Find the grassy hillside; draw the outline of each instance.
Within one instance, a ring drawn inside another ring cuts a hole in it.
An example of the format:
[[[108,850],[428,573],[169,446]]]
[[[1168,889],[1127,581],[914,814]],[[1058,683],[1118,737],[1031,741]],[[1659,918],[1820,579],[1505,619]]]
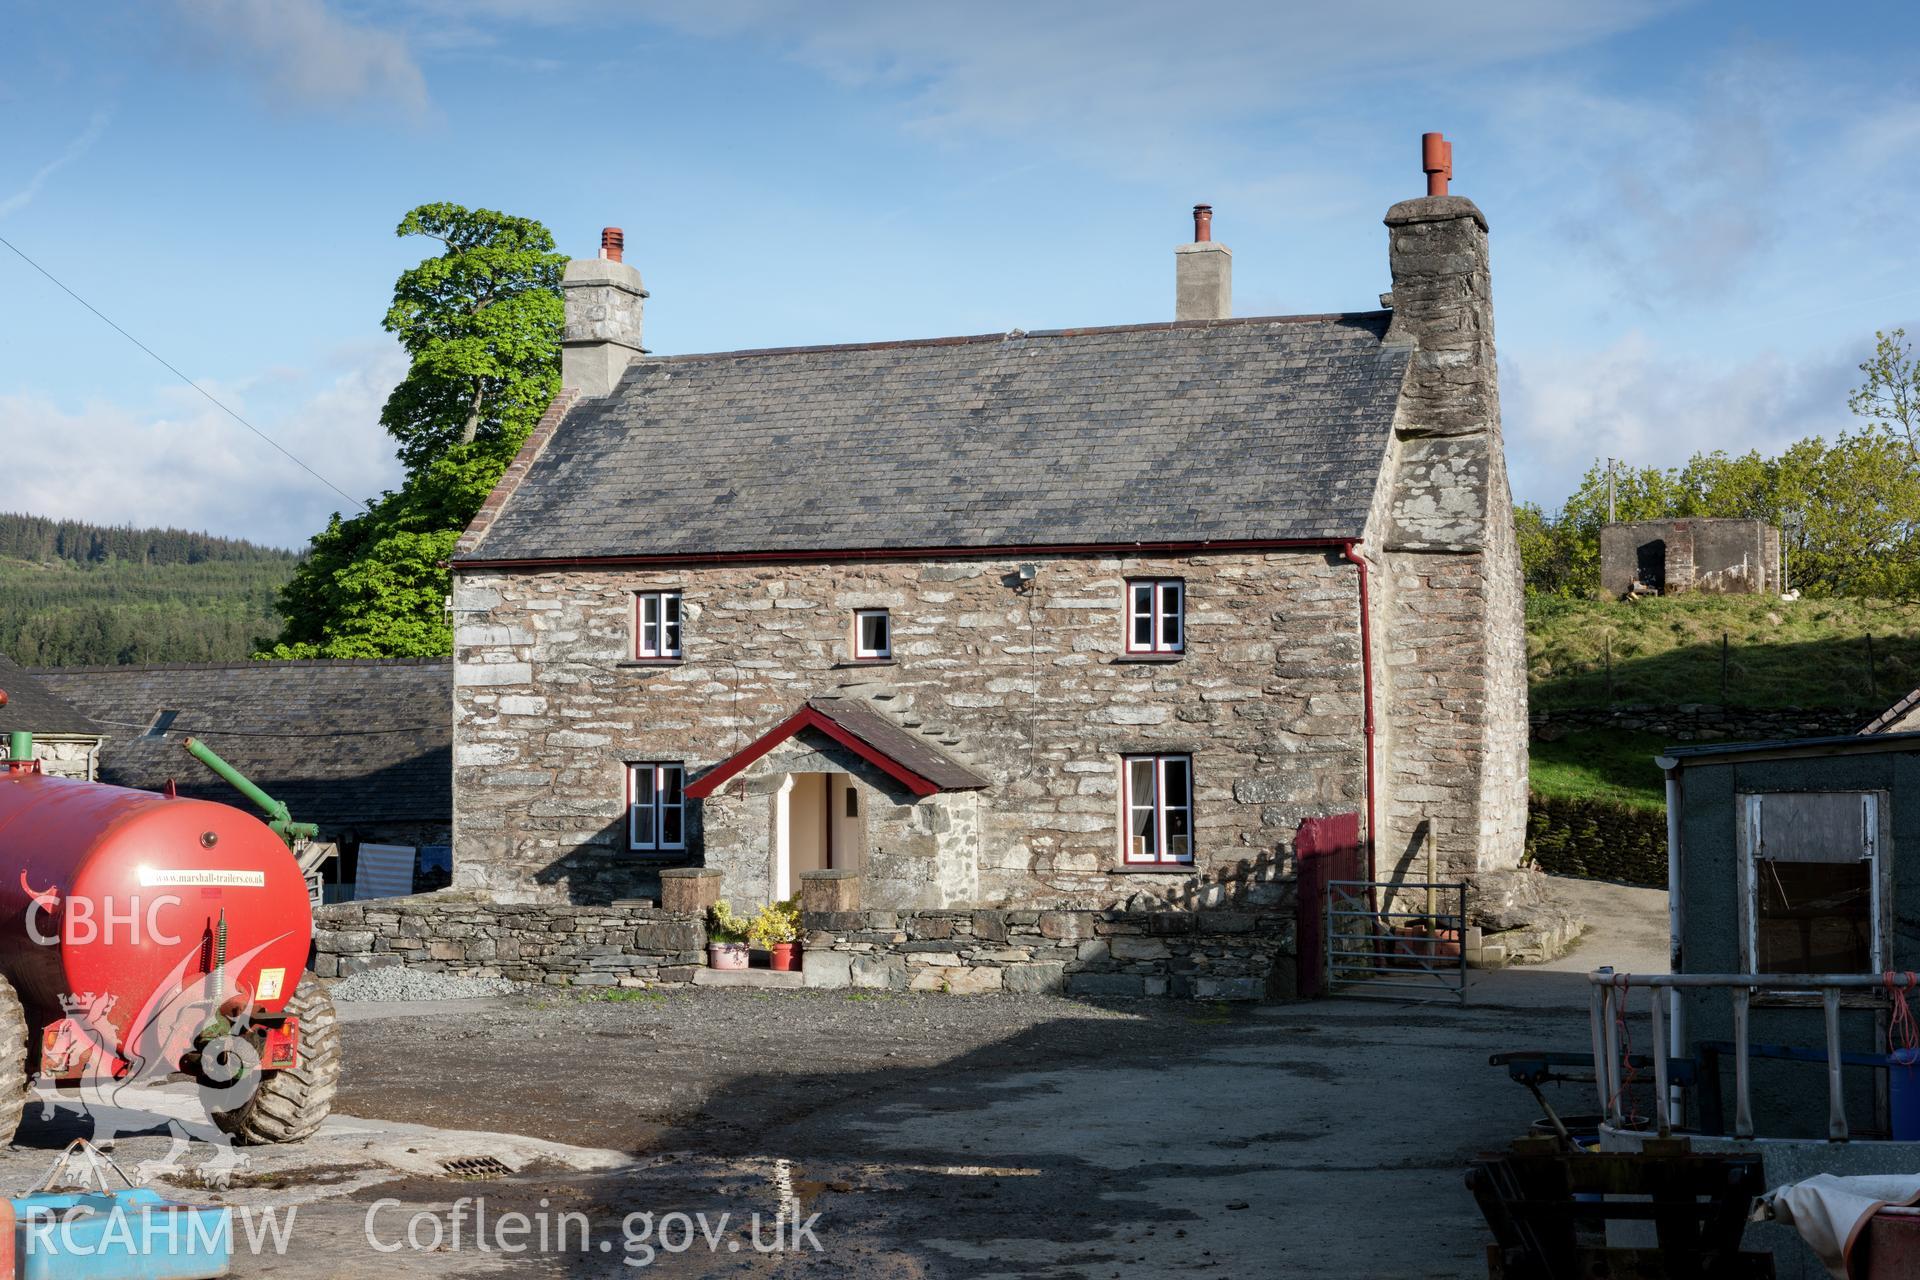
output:
[[[1827,708],[1872,714],[1920,683],[1920,604],[1838,599],[1783,601],[1775,597],[1654,598],[1637,602],[1532,601],[1528,610],[1528,660],[1532,703],[1535,708],[1565,708],[1631,704],[1723,703],[1730,706]]]
[[[103,527],[0,514],[0,651],[29,666],[239,660],[247,657],[257,639],[279,631],[275,598],[298,564],[293,552],[181,531]]]

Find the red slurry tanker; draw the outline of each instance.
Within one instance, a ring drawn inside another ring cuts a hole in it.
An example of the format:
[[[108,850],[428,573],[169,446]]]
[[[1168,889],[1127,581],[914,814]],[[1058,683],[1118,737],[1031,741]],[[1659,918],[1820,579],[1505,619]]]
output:
[[[313,935],[309,891],[283,808],[274,827],[228,805],[49,776],[34,761],[30,734],[13,733],[0,772],[0,1138],[13,1135],[32,1080],[157,1081],[180,1069],[194,1074],[232,1103],[212,1118],[240,1142],[298,1141],[314,1132],[329,1111],[342,1064],[332,1004],[306,967]],[[257,1086],[233,1087],[251,1074]]]

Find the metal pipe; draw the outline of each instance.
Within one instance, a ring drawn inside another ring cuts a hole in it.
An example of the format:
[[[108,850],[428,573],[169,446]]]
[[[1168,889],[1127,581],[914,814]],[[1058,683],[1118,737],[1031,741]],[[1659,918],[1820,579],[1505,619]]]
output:
[[[291,845],[295,839],[315,837],[318,829],[315,824],[296,822],[285,804],[268,794],[197,738],[189,737],[183,741],[184,748],[198,760],[239,791],[268,817],[268,826]]]
[[[1827,988],[1822,992],[1824,1013],[1829,1103],[1829,1141],[1844,1142],[1848,1139],[1848,1126],[1845,1111],[1842,1083],[1842,1064],[1839,1022],[1840,994],[1837,988]]]
[[[1735,1138],[1750,1138],[1755,1135],[1751,1115],[1749,1045],[1749,989],[1739,986],[1733,992],[1733,1013],[1735,1040],[1736,1076]]]
[[[21,763],[30,762],[33,758],[33,736],[30,731],[16,730],[8,734],[9,750],[8,763]]]
[[[1885,990],[1885,976],[1875,974],[1633,974],[1632,981],[1637,984],[1663,988],[1726,988],[1801,991],[1831,987],[1841,990]],[[1603,967],[1588,974],[1589,983],[1600,986],[1614,985],[1618,977],[1612,969]]]
[[[1355,566],[1358,574],[1358,598],[1363,691],[1364,781],[1366,819],[1366,853],[1369,882],[1379,879],[1374,858],[1378,840],[1375,786],[1375,718],[1373,688],[1369,574],[1367,563],[1359,551],[1360,543],[1354,539],[1340,544],[1343,557]]]
[[[1663,995],[1658,989],[1650,989],[1651,1044],[1654,1061],[1656,1115],[1659,1134],[1662,1138],[1671,1136],[1668,1057],[1663,1010]]]
[[[1683,934],[1684,927],[1683,858],[1680,821],[1681,784],[1679,762],[1675,757],[1656,757],[1655,763],[1664,770],[1667,833],[1669,918],[1670,940],[1669,971],[1677,973],[1684,971]],[[1671,990],[1669,997],[1673,1045],[1682,1056],[1691,1053],[1686,1032],[1686,1010],[1678,990]],[[1681,1106],[1682,1100],[1677,1089],[1672,1103]]]
[[[1608,1098],[1606,1112],[1610,1123],[1618,1127],[1622,1122],[1621,1048],[1619,1034],[1619,1022],[1625,1013],[1622,989],[1608,987],[1603,1007],[1605,1014],[1603,1030],[1606,1046],[1606,1070]]]
[[[1591,989],[1590,1020],[1590,1031],[1595,1068],[1595,1079],[1598,1095],[1599,1112],[1604,1115],[1608,1113],[1610,1101],[1604,1037],[1605,1015],[1608,988],[1597,984]]]

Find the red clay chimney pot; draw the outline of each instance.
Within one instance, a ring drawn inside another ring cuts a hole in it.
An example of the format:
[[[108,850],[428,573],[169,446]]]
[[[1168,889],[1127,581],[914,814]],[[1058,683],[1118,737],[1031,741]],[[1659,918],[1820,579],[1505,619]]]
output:
[[[1427,196],[1444,196],[1448,194],[1448,183],[1452,176],[1451,145],[1440,132],[1429,132],[1422,135],[1422,167],[1427,177]]]
[[[1212,207],[1208,204],[1197,204],[1193,207],[1194,229],[1194,239],[1196,243],[1211,242]]]
[[[601,256],[609,261],[619,262],[623,260],[624,238],[622,229],[617,227],[608,227],[603,229],[601,241]]]

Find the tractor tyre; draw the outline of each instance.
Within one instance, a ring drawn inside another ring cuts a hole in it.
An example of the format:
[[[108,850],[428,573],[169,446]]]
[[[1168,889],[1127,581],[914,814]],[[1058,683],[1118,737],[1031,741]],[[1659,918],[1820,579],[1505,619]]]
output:
[[[31,1084],[27,1070],[27,1061],[30,1030],[22,1005],[11,983],[0,977],[0,1145],[14,1141],[25,1109]]]
[[[245,1103],[229,1111],[215,1113],[213,1118],[220,1129],[242,1144],[261,1145],[295,1142],[311,1137],[330,1112],[342,1067],[342,1055],[334,1005],[311,971],[304,973],[285,1012],[300,1019],[300,1038],[294,1067],[262,1074],[260,1085]]]

